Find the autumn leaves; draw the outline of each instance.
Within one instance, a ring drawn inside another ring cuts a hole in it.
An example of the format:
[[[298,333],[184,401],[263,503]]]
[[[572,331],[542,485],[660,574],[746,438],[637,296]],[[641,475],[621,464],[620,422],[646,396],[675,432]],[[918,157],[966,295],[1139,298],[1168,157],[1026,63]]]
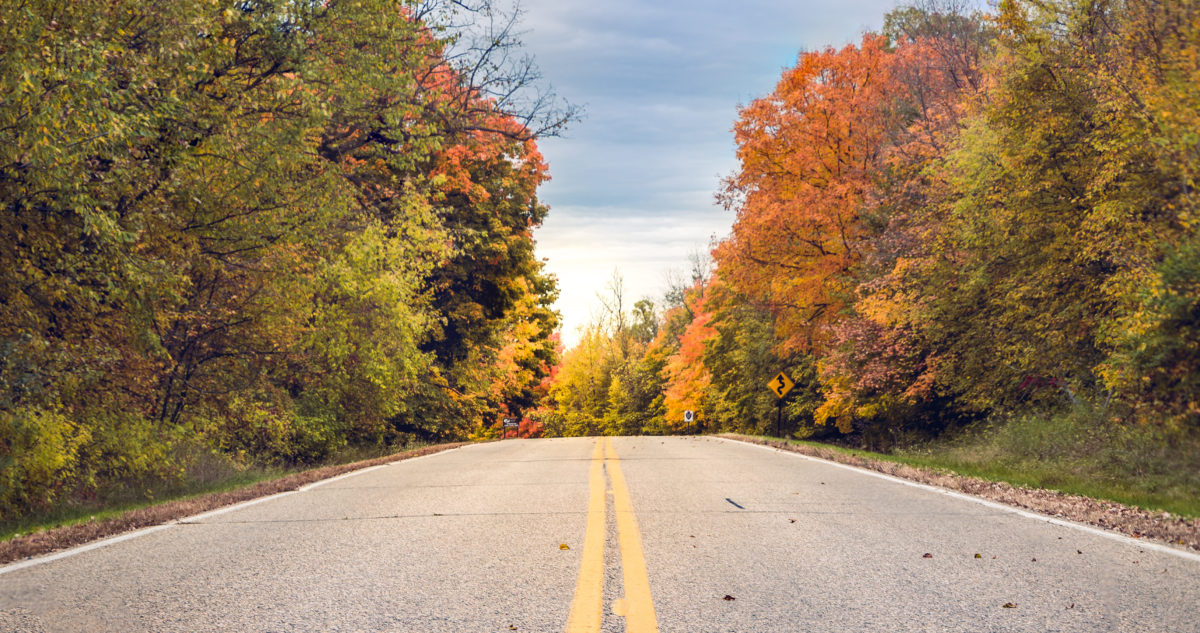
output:
[[[1196,98],[1195,83],[1185,90],[1183,76],[1196,77],[1197,7],[1192,3],[1161,3],[1138,0],[1089,3],[1064,1],[1045,3],[1004,2],[996,16],[955,14],[950,3],[930,3],[889,13],[883,35],[866,35],[859,45],[804,54],[771,94],[743,108],[736,130],[741,168],[728,180],[722,197],[739,213],[732,235],[715,249],[718,283],[770,313],[780,352],[805,354],[816,362],[822,394],[812,419],[818,425],[836,420],[841,428],[938,426],[958,417],[1103,399],[1116,417],[1195,426],[1196,411],[1181,389],[1195,380],[1196,354],[1179,348],[1195,333],[1169,318],[1154,293],[1171,294],[1178,308],[1198,300],[1184,270],[1192,270],[1194,196],[1188,195],[1196,158],[1180,153],[1163,124],[1182,119],[1183,104]],[[1158,347],[1172,358],[1129,354],[1131,341]],[[1117,377],[1146,371],[1141,387]],[[1139,279],[1157,291],[1134,290],[1131,280]]]
[[[122,1],[108,3],[8,2],[0,11],[2,97],[0,112],[0,295],[0,519],[46,507],[60,499],[89,499],[106,490],[174,485],[212,464],[291,464],[318,461],[350,444],[361,448],[489,432],[490,424],[530,406],[554,356],[555,285],[534,256],[531,232],[547,213],[535,193],[548,174],[534,137],[564,122],[551,98],[522,110],[504,95],[519,95],[532,73],[496,57],[516,44],[477,29],[502,22],[485,1],[408,3],[380,0],[349,3],[307,2],[146,3]],[[480,36],[491,44],[485,49],[446,50]]]
[[[590,392],[587,414],[561,414],[563,432],[766,430],[772,401],[762,382],[784,369],[800,384],[787,409],[791,432],[858,432],[871,444],[886,445],[907,434],[933,435],[950,425],[1016,413],[1076,410],[1114,429],[1131,422],[1194,437],[1200,417],[1200,356],[1194,312],[1200,304],[1195,143],[1200,80],[1200,10],[1195,3],[1136,0],[1025,2],[1002,2],[994,15],[969,12],[959,1],[923,2],[888,13],[884,28],[851,45],[802,53],[771,93],[741,108],[735,128],[739,165],[717,196],[737,217],[731,234],[714,247],[715,273],[699,268],[689,288],[675,289],[652,329],[635,347],[615,342],[628,334],[603,325],[585,343],[590,365],[574,365],[584,351],[568,352],[558,385],[550,390],[554,402],[579,402],[579,387]],[[683,410],[698,411],[696,425],[682,425]]]
[[[900,127],[902,113],[890,105],[900,95],[896,54],[883,36],[870,35],[860,45],[803,54],[797,67],[786,71],[774,93],[743,108],[735,128],[740,170],[728,179],[722,195],[727,206],[739,213],[731,236],[714,251],[722,280],[741,292],[777,309],[776,327],[786,349],[807,350],[822,325],[836,319],[846,298],[845,276],[860,261],[871,235],[863,214],[891,132]]]

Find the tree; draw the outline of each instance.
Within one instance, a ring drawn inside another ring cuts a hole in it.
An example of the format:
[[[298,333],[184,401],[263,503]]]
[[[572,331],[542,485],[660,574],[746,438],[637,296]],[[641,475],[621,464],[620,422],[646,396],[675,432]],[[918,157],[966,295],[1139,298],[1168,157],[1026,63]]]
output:
[[[61,3],[33,0],[0,7],[0,82],[7,96],[0,104],[0,237],[13,246],[0,254],[0,433],[1,512],[8,515],[71,493],[86,495],[115,482],[178,477],[184,468],[173,456],[204,454],[197,446],[216,447],[237,458],[293,463],[317,460],[347,442],[379,445],[412,437],[463,435],[476,419],[529,406],[553,359],[554,283],[534,257],[531,232],[547,211],[535,198],[546,169],[535,138],[557,132],[575,113],[535,86],[536,68],[517,58],[512,16],[499,31],[478,27],[499,14],[484,0],[322,2],[253,0],[229,4]]]
[[[808,354],[778,355],[779,342],[774,331],[774,319],[770,312],[757,306],[744,297],[732,292],[718,276],[710,285],[704,307],[712,312],[711,325],[716,334],[706,344],[702,360],[711,375],[708,417],[714,430],[768,434],[775,432],[777,398],[766,386],[768,381],[782,370],[792,379],[796,385],[788,396],[781,431],[785,434],[796,432],[802,435],[813,434],[813,412],[822,399],[812,357]]]
[[[705,345],[717,335],[711,324],[713,315],[705,309],[706,289],[698,284],[687,295],[685,299],[694,316],[679,338],[679,349],[667,359],[665,370],[664,400],[666,417],[665,426],[675,432],[691,432],[704,428],[711,408],[710,388],[713,377],[704,362]],[[684,422],[684,413],[687,409],[693,411],[696,417],[694,423]]]
[[[899,91],[893,53],[884,37],[867,34],[860,45],[803,54],[795,68],[787,70],[773,93],[741,109],[735,130],[740,168],[726,183],[720,199],[739,214],[731,236],[713,251],[723,278],[734,289],[775,313],[779,334],[787,350],[806,350],[821,338],[821,326],[835,319],[847,300],[848,275],[860,261],[873,233],[863,217],[892,131],[899,128],[903,113],[893,106]]]

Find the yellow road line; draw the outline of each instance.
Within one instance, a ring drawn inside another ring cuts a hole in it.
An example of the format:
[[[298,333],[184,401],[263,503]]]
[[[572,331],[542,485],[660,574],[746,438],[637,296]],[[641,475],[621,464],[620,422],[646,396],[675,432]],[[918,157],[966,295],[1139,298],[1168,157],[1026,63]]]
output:
[[[605,462],[612,485],[624,581],[625,594],[622,607],[626,633],[657,633],[657,622],[651,594],[641,538],[629,491],[619,463],[619,458],[612,446],[611,438],[605,438]]]
[[[606,531],[606,504],[604,468],[602,442],[597,440],[591,459],[589,475],[589,490],[590,494],[587,524],[579,576],[565,631],[569,633],[597,633],[601,630],[602,616],[602,598],[604,574],[604,550]]]

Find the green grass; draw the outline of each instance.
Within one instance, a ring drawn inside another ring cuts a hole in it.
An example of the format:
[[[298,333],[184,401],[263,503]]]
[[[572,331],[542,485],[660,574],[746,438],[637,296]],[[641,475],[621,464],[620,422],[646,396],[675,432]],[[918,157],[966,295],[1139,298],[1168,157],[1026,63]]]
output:
[[[130,494],[107,495],[97,500],[85,501],[74,500],[56,505],[42,512],[18,517],[0,524],[0,541],[43,530],[117,517],[127,512],[167,502],[186,499],[206,494],[229,491],[285,475],[295,471],[279,470],[252,469],[217,482],[199,484],[192,482],[174,486],[172,491],[162,495],[143,495],[136,499]]]
[[[885,454],[808,441],[788,440],[792,443],[819,447],[865,458],[899,463],[1020,486],[1049,489],[1187,517],[1200,517],[1200,439],[1195,433],[1171,432],[1139,426],[1126,426],[1103,419],[1085,406],[1077,410],[1054,416],[1023,416],[981,425],[948,437],[898,448]]]
[[[350,463],[379,457],[422,447],[424,443],[400,447],[345,447],[321,463],[292,467],[283,467],[255,464],[241,464],[229,458],[210,453],[193,456],[183,480],[172,482],[153,481],[114,486],[89,499],[67,499],[43,511],[17,517],[0,523],[0,541],[43,530],[117,517],[127,512],[168,502],[187,499],[207,494],[231,491],[313,468]]]

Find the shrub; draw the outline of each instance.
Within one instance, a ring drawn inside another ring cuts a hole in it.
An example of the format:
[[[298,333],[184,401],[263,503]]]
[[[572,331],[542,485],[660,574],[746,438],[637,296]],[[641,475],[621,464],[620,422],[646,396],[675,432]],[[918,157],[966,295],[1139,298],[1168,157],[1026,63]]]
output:
[[[74,422],[61,412],[52,410],[19,408],[0,411],[0,519],[8,519],[18,515],[30,508],[46,508],[74,485],[80,462],[80,448],[91,439],[88,429]]]

